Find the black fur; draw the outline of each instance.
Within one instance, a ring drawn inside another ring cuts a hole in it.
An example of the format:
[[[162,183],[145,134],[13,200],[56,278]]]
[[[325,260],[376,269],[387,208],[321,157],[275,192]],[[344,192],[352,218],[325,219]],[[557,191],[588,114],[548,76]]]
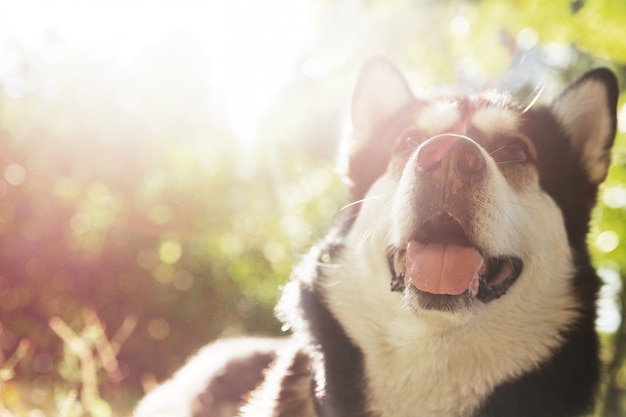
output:
[[[550,360],[541,365],[539,369],[531,372],[514,381],[503,384],[495,390],[478,413],[476,417],[567,417],[585,415],[593,410],[595,403],[599,378],[598,340],[592,323],[582,322],[577,328],[566,335],[566,342],[554,355]]]
[[[197,397],[197,404],[194,408],[193,417],[215,417],[215,410],[219,410],[223,407],[228,408],[229,404],[239,404],[243,402],[249,393],[263,381],[263,371],[276,359],[277,351],[252,351],[246,356],[233,359],[224,364],[224,368],[212,378],[207,386]]]
[[[317,380],[314,371],[311,389],[311,394],[314,398],[316,411],[319,416],[332,417],[368,416],[365,410],[365,381],[363,369],[363,353],[349,338],[343,328],[330,311],[322,293],[317,287],[319,281],[325,274],[325,268],[336,260],[343,249],[341,242],[344,236],[349,230],[353,221],[353,214],[348,213],[340,219],[339,225],[314,250],[310,257],[294,274],[297,284],[298,302],[291,307],[278,310],[283,320],[292,323],[302,322],[306,324],[306,329],[295,329],[296,333],[304,333],[308,352],[312,358],[313,368],[323,370],[324,380]],[[314,281],[309,280],[314,277]]]
[[[364,417],[368,415],[365,411],[365,382],[363,370],[363,355],[360,349],[353,344],[347,336],[344,330],[328,309],[321,295],[312,289],[302,286],[301,291],[302,306],[309,321],[312,345],[315,351],[314,360],[320,361],[315,365],[323,367],[326,378],[325,385],[319,386],[320,382],[314,381],[313,390],[324,393],[316,402],[316,410],[319,416],[338,417],[360,416]]]

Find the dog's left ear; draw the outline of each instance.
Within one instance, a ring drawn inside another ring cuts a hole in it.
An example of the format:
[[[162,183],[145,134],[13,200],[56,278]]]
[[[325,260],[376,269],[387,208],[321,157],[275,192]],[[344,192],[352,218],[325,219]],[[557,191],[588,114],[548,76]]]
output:
[[[351,184],[351,194],[353,199],[357,200],[362,198],[373,183],[386,170],[393,144],[390,137],[389,129],[394,120],[406,108],[416,100],[405,78],[391,62],[383,58],[371,58],[364,66],[357,81],[352,103],[352,117],[353,137],[349,145],[348,153],[347,176]]]
[[[376,57],[366,62],[361,71],[354,93],[352,104],[352,124],[357,141],[366,141],[373,135],[380,134],[379,130],[399,111],[411,101],[413,95],[405,78],[394,65],[387,59]]]
[[[602,182],[607,174],[610,162],[610,153],[616,132],[617,119],[616,115],[618,94],[619,93],[617,80],[613,72],[605,68],[601,68],[590,71],[568,86],[551,104],[552,111],[571,138],[571,145],[575,153],[579,157],[591,183],[598,184]]]

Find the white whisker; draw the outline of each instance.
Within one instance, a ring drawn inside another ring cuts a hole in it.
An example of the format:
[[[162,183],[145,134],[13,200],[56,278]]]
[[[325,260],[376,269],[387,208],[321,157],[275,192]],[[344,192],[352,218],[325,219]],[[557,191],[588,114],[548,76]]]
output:
[[[490,157],[491,156],[497,152],[505,148],[507,146],[505,145],[502,146],[489,153]]]
[[[378,199],[383,198],[383,195],[375,195],[377,196],[373,196],[367,197],[363,199],[352,202],[340,208],[340,211],[361,203],[373,200],[377,200]]]
[[[511,160],[507,161],[502,161],[494,163],[497,165],[502,165],[514,163],[518,163],[521,161],[517,160]]]
[[[537,101],[543,92],[545,88],[546,84],[544,83],[535,88],[533,92],[534,96],[535,97],[532,97],[528,105],[523,109],[522,113],[525,113],[532,108],[532,107]]]
[[[523,207],[528,208],[534,209],[538,209],[540,208],[530,205],[519,202],[513,201],[509,201],[509,203]]]
[[[377,217],[377,218],[367,229],[363,234],[359,240],[358,246],[361,247],[367,243],[371,238],[373,236],[378,234],[378,230],[386,224],[389,218],[389,213],[391,212],[390,207],[392,204],[392,199],[387,199],[379,211],[384,214]],[[390,233],[390,229],[386,233],[385,240]]]

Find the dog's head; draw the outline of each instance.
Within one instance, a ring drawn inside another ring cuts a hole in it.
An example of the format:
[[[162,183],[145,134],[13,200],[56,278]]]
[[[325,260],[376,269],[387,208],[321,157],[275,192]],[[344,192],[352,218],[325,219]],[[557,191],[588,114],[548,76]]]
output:
[[[523,108],[505,94],[484,94],[471,97],[452,95],[435,98],[416,98],[404,78],[388,61],[376,59],[366,65],[360,76],[353,101],[352,118],[355,133],[347,170],[357,214],[350,234],[365,257],[387,257],[392,290],[400,292],[413,310],[458,313],[482,308],[516,291],[512,306],[527,298],[549,295],[546,301],[576,291],[572,282],[575,257],[586,256],[585,238],[598,187],[607,174],[616,126],[617,83],[613,74],[605,68],[591,71],[572,84],[548,105]]]

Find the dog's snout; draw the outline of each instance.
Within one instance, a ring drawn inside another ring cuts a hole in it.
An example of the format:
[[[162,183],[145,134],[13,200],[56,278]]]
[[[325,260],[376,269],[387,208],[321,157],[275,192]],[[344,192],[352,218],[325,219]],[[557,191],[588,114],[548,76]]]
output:
[[[484,157],[481,151],[477,145],[469,140],[453,136],[440,136],[429,140],[422,145],[419,150],[416,157],[416,170],[418,174],[437,170],[448,157],[453,165],[456,175],[463,178],[474,177],[482,173],[486,165]]]

